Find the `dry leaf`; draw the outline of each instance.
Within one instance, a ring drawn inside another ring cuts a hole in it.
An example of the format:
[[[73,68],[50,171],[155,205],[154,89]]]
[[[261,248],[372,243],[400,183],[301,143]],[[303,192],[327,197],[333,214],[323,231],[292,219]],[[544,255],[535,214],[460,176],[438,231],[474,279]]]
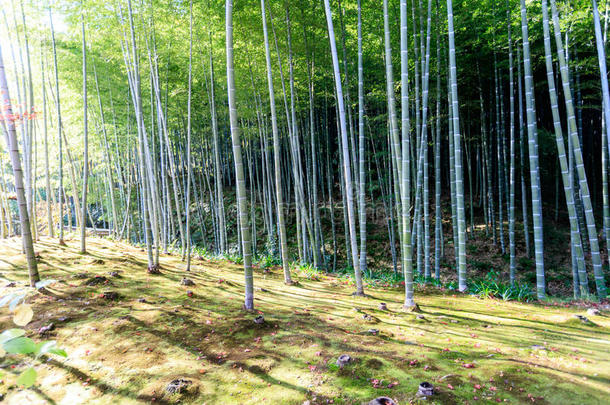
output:
[[[20,326],[24,326],[28,324],[32,320],[33,316],[33,311],[30,305],[24,304],[18,307],[15,311],[14,318],[13,316],[13,321],[16,325]]]

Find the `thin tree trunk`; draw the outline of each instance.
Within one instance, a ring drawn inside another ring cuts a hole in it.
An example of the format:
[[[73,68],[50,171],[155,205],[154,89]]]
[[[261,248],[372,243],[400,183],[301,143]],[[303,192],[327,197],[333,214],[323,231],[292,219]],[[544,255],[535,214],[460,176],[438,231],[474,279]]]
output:
[[[285,212],[282,187],[281,164],[281,148],[278,131],[277,122],[277,118],[271,61],[271,57],[268,36],[265,6],[265,0],[261,0],[261,5],[264,37],[265,41],[266,63],[267,76],[271,114],[272,131],[273,141],[274,168],[276,199],[277,207],[276,206],[280,243],[280,249],[285,283],[292,283],[289,267],[289,261],[287,239],[285,220],[284,213]]]
[[[227,66],[227,88],[229,111],[230,124],[237,190],[237,197],[241,231],[245,280],[245,293],[244,308],[247,310],[254,310],[254,304],[252,260],[251,250],[250,229],[248,223],[247,200],[239,129],[237,117],[237,108],[235,96],[235,85],[233,51],[233,0],[226,0],[226,44]]]
[[[546,297],[545,286],[546,288],[544,265],[543,226],[541,194],[538,152],[538,142],[537,135],[533,77],[532,73],[527,16],[526,11],[525,0],[520,0],[521,6],[521,19],[523,43],[523,56],[525,87],[525,93],[527,116],[528,142],[530,170],[530,174],[532,198],[532,207],[534,227],[534,243],[535,251],[537,296],[540,301]]]
[[[193,25],[192,4],[192,0],[190,0],[189,5],[189,55],[188,78],[188,90],[187,113],[187,140],[186,151],[187,181],[185,201],[185,206],[186,222],[185,226],[186,234],[186,271],[191,271],[191,243],[190,220],[191,190],[192,173],[191,152],[191,115],[192,71],[192,41],[193,37],[192,30]]]
[[[363,74],[364,70],[363,65],[362,32],[361,0],[358,0],[357,4],[358,12],[358,21],[357,25],[358,37],[358,118],[359,148],[359,200],[360,238],[360,268],[363,273],[367,270],[367,240],[366,217],[365,190],[365,147],[364,122],[364,83]]]
[[[460,127],[457,81],[457,76],[455,50],[455,44],[453,22],[453,11],[452,0],[447,0],[448,25],[449,47],[449,61],[451,88],[453,131],[455,154],[456,199],[457,211],[458,233],[458,275],[459,291],[463,292],[467,290],[466,277],[466,250],[464,202],[462,172],[462,159]]]
[[[331,12],[329,0],[324,0],[325,8],[333,65],[340,124],[340,133],[342,144],[342,149],[345,185],[347,198],[347,206],[349,226],[349,233],[353,265],[355,274],[356,288],[355,295],[364,295],[362,277],[359,264],[354,209],[352,182],[350,167],[350,159],[348,147],[348,139],[345,109],[340,72],[335,39]]]
[[[28,268],[30,286],[35,288],[35,285],[40,279],[37,267],[37,262],[35,256],[25,193],[23,181],[23,175],[15,125],[12,109],[2,53],[1,44],[0,47],[0,94],[2,105],[0,109],[0,113],[4,115],[3,120],[5,124],[3,127],[13,169],[15,183],[15,188],[19,210],[22,237]]]
[[[89,172],[88,149],[88,120],[87,88],[87,76],[86,53],[86,41],[83,10],[81,12],[82,45],[82,65],[83,91],[82,95],[83,99],[83,136],[84,140],[83,159],[83,172],[82,195],[82,203],[81,226],[80,230],[81,236],[80,254],[86,254],[86,235],[87,213],[87,197]]]

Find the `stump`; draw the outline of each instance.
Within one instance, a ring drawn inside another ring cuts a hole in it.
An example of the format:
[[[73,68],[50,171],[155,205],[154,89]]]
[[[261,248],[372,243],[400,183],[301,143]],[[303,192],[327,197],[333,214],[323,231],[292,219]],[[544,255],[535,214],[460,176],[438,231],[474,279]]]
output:
[[[388,397],[378,397],[368,402],[368,405],[396,405],[396,402],[390,398]]]
[[[434,389],[433,385],[427,382],[422,382],[419,386],[418,392],[418,396],[429,396],[433,395],[434,391]]]
[[[186,390],[192,383],[192,381],[180,378],[172,381],[167,385],[165,391],[171,394],[179,394]]]
[[[161,273],[158,266],[154,266],[148,267],[147,272],[152,275],[156,275],[161,274]]]
[[[336,362],[336,365],[340,368],[342,368],[353,361],[353,360],[350,356],[346,354],[343,354],[339,356]]]
[[[195,284],[192,280],[187,278],[183,278],[180,284],[186,286],[194,286]]]
[[[261,315],[259,315],[254,318],[254,323],[259,325],[264,323],[265,321],[263,316]]]
[[[380,303],[378,309],[379,307],[379,310],[383,311],[387,311],[388,309],[386,303]]]
[[[103,292],[101,297],[108,300],[115,300],[119,298],[119,296],[117,292],[110,291],[106,291],[104,292]]]

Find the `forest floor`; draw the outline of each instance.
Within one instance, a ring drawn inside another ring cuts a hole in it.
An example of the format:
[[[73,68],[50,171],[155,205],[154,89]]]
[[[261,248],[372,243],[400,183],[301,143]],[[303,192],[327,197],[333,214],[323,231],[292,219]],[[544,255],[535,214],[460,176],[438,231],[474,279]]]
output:
[[[255,268],[255,314],[243,311],[243,268],[229,262],[196,259],[188,276],[178,255],[161,255],[161,275],[149,275],[146,271],[146,252],[127,244],[94,237],[88,239],[88,255],[79,254],[79,241],[67,239],[67,246],[59,247],[55,240],[43,239],[36,244],[42,278],[58,280],[45,295],[40,294],[30,299],[36,316],[26,329],[36,340],[39,327],[55,323],[50,337],[69,353],[67,359],[48,359],[37,365],[38,377],[36,389],[24,390],[15,386],[14,374],[22,368],[24,362],[13,357],[0,384],[0,393],[8,404],[55,403],[59,404],[214,403],[247,404],[327,404],[359,404],[385,394],[401,404],[418,401],[415,396],[419,383],[427,381],[435,385],[435,393],[426,403],[475,403],[604,404],[610,396],[610,312],[591,317],[585,308],[556,303],[530,304],[476,298],[430,287],[417,289],[416,298],[422,310],[421,314],[402,311],[402,289],[369,289],[366,297],[355,297],[344,280],[324,275],[315,281],[295,274],[298,285],[285,286],[280,268],[265,272]],[[26,270],[19,238],[0,241],[0,277],[24,285]],[[176,378],[192,381],[181,394],[168,394],[165,387]],[[11,317],[4,307],[0,312],[0,331],[12,327]],[[340,354],[347,354],[356,360],[341,369],[334,364]],[[119,293],[118,300],[108,300],[102,296],[107,291]],[[196,284],[189,287],[180,284],[185,275]],[[259,313],[266,319],[261,326],[252,321]],[[591,320],[585,324],[574,315],[584,315]],[[387,311],[377,309],[382,302],[387,303]],[[100,283],[91,287],[86,284],[93,279]],[[379,334],[371,335],[369,329],[379,329]]]

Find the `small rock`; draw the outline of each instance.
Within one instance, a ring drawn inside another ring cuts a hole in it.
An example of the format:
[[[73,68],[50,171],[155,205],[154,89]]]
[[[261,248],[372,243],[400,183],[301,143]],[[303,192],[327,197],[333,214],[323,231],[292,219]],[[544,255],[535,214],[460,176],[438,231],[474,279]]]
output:
[[[4,286],[8,288],[16,287],[17,284],[15,282],[11,282],[6,285]]]
[[[362,317],[362,319],[368,323],[375,323],[380,322],[378,321],[380,320],[375,317],[368,314],[363,314]]]
[[[187,278],[183,278],[180,284],[186,286],[194,286],[195,284],[192,280]]]
[[[108,283],[109,281],[106,277],[102,276],[96,276],[92,278],[91,278],[85,282],[85,285],[90,286],[94,286]]]
[[[546,347],[539,345],[532,345],[531,348],[533,350],[547,350]]]
[[[121,277],[119,273],[120,272],[114,271],[107,273],[112,277],[119,278]]]
[[[390,398],[388,397],[378,397],[368,402],[368,405],[396,405],[396,402]]]
[[[450,322],[456,324],[454,323],[458,323],[458,320],[452,319],[451,318]],[[485,326],[488,327],[490,326]]]
[[[352,362],[353,360],[350,356],[346,354],[343,354],[339,356],[336,362],[336,364],[339,368],[343,368],[346,365]]]
[[[63,317],[59,317],[58,320],[60,322],[64,322],[69,321],[70,318],[65,316],[61,316]]]
[[[144,298],[139,298],[137,301],[140,303],[148,303],[148,301]]]
[[[576,314],[576,315],[573,316],[578,319],[582,322],[586,324],[586,323],[590,323],[590,320],[587,318],[585,316]]]
[[[55,324],[51,323],[49,325],[39,328],[38,333],[40,336],[44,336],[54,329],[54,325]]]
[[[419,315],[416,315],[416,319],[423,320],[427,319],[421,314],[417,314]]]
[[[181,393],[189,387],[192,383],[192,382],[193,381],[180,378],[181,379],[176,379],[170,382],[166,387],[166,392],[173,394],[179,394]]]
[[[257,324],[263,324],[265,321],[263,316],[261,315],[259,315],[254,318],[254,323]]]
[[[378,308],[380,308],[378,309],[384,311],[388,310],[386,303],[380,303]]]
[[[102,298],[109,300],[115,300],[119,298],[119,297],[118,293],[111,291],[106,291],[102,293]]]
[[[87,273],[78,273],[73,276],[74,279],[85,279],[89,277],[89,274]]]
[[[379,330],[377,329],[370,329],[366,332],[369,334],[373,335],[377,335],[379,334]]]
[[[601,314],[600,310],[596,308],[590,308],[587,310],[587,314],[590,316],[600,316]]]
[[[433,385],[427,382],[422,382],[419,386],[417,394],[419,396],[429,396],[433,395],[434,391],[434,389]]]

